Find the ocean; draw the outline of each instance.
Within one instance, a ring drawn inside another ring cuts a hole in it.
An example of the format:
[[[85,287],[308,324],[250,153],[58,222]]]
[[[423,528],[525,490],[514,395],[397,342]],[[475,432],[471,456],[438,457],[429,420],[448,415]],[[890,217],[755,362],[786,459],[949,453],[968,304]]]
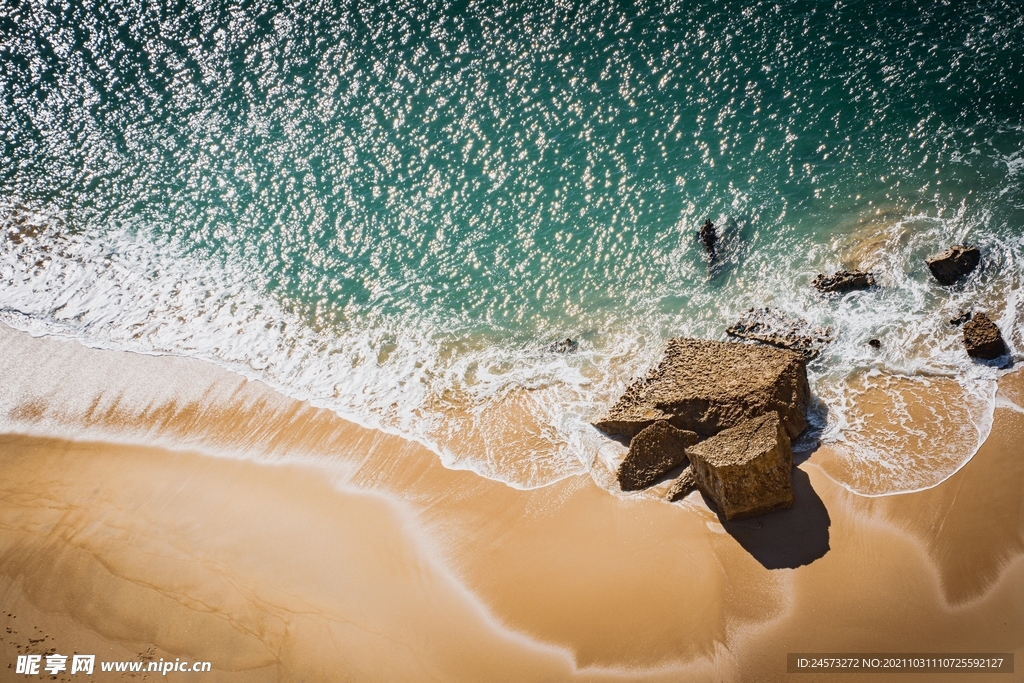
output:
[[[77,2],[13,0],[0,17],[0,321],[33,334],[73,337],[88,346],[199,358],[223,366],[356,422],[425,443],[451,468],[467,469],[517,488],[536,488],[585,471],[613,491],[605,465],[620,448],[590,425],[632,380],[657,362],[667,338],[688,335],[719,339],[745,310],[767,306],[830,330],[834,339],[808,367],[816,398],[806,448],[819,440],[838,445],[853,473],[841,484],[869,496],[933,487],[966,463],[989,433],[1002,363],[977,363],[966,357],[954,319],[962,309],[988,312],[1018,359],[1024,344],[1024,6],[1013,2],[314,2]],[[929,275],[923,259],[961,241],[981,247],[983,266],[962,284],[942,288]],[[822,296],[809,284],[815,275],[858,265],[875,271],[879,287],[841,296]],[[696,234],[707,218],[721,230],[720,259],[710,265]],[[915,391],[937,385],[948,399],[944,409],[914,409]],[[866,425],[864,402],[884,407],[897,429],[884,432]],[[568,336],[580,344],[574,353],[554,353],[547,347]]]

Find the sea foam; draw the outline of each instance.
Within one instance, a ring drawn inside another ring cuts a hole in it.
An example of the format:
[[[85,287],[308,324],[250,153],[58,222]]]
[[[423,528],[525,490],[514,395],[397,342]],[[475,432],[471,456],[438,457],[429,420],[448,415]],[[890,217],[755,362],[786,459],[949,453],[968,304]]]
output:
[[[871,223],[861,237],[875,247],[867,257],[881,280],[877,290],[824,297],[807,285],[816,269],[788,273],[751,254],[743,268],[756,270],[756,287],[733,286],[737,294],[716,304],[714,292],[693,292],[694,307],[704,313],[688,320],[685,309],[661,315],[637,313],[628,326],[583,333],[576,353],[552,353],[545,338],[512,342],[486,335],[461,335],[428,316],[358,320],[316,326],[293,307],[268,295],[250,269],[188,255],[182,244],[132,229],[70,230],[52,215],[8,204],[0,208],[0,276],[4,284],[0,320],[29,333],[69,336],[89,346],[144,353],[185,355],[212,362],[363,425],[403,435],[431,447],[446,466],[467,469],[518,488],[532,488],[608,465],[608,439],[590,425],[631,380],[656,363],[667,335],[717,336],[749,304],[764,302],[833,330],[836,340],[808,367],[817,400],[810,433],[797,445],[813,449],[816,440],[834,444],[849,466],[832,471],[852,491],[873,496],[934,486],[961,467],[988,436],[1000,366],[969,361],[962,349],[958,330],[948,322],[962,307],[992,310],[1013,350],[1021,348],[1020,328],[1014,323],[1020,309],[1020,244],[981,240],[987,258],[981,273],[959,288],[939,288],[919,264],[962,217],[947,219],[918,215]],[[907,408],[904,392],[933,384],[941,387],[923,399],[929,419]],[[886,404],[884,422],[864,410],[865,398]],[[840,265],[836,257],[810,254],[825,269]],[[871,337],[884,340],[878,351],[865,344]],[[964,227],[956,238],[972,237]]]

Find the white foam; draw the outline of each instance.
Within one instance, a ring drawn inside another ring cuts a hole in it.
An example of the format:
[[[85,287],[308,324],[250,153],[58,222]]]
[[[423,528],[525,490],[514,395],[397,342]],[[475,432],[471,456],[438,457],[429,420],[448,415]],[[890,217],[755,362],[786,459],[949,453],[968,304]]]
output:
[[[47,215],[0,205],[0,321],[35,335],[59,335],[77,339],[88,346],[151,354],[177,354],[202,359],[267,383],[290,396],[329,409],[361,425],[403,435],[431,447],[448,467],[470,470],[521,489],[542,486],[589,469],[586,456],[599,441],[587,418],[597,396],[606,401],[621,378],[604,372],[602,389],[594,390],[595,368],[606,367],[608,355],[637,356],[614,346],[602,353],[586,347],[572,355],[546,353],[535,348],[452,339],[428,319],[384,319],[364,328],[318,330],[261,291],[263,284],[252,271],[233,265],[220,266],[185,255],[184,245],[113,227],[96,233],[63,231],[60,222]],[[549,427],[548,447],[524,455],[539,465],[505,472],[489,455],[502,445],[489,436],[481,413],[489,405],[518,390],[532,395],[539,422]],[[454,409],[471,417],[470,428],[479,432],[475,453],[457,452],[448,447],[450,415]]]
[[[414,439],[435,451],[447,467],[470,470],[517,488],[535,488],[588,470],[607,440],[590,425],[630,381],[658,361],[666,335],[717,336],[749,306],[771,305],[821,326],[832,326],[836,339],[809,368],[813,385],[822,402],[812,418],[823,441],[849,441],[863,426],[850,412],[849,377],[870,370],[914,377],[952,376],[983,408],[972,421],[978,447],[987,436],[995,403],[993,386],[1002,370],[969,361],[949,320],[962,309],[998,304],[996,320],[1015,352],[1020,336],[1015,320],[1021,304],[1020,243],[984,242],[984,271],[959,288],[939,288],[924,271],[923,259],[941,245],[973,236],[962,211],[948,218],[908,216],[888,226],[876,269],[881,285],[877,290],[824,298],[807,284],[816,273],[839,265],[830,251],[809,246],[810,256],[792,255],[788,269],[775,255],[751,253],[734,270],[728,292],[710,287],[687,292],[693,311],[658,312],[657,302],[672,291],[650,293],[651,306],[610,314],[609,327],[570,355],[543,352],[541,339],[532,344],[462,338],[428,317],[385,317],[317,329],[283,303],[264,293],[266,285],[252,269],[187,255],[184,244],[119,227],[71,232],[50,216],[9,205],[0,206],[0,320],[29,333],[68,335],[89,346],[145,353],[186,355],[215,363],[363,425]],[[523,426],[522,443],[509,443],[510,425],[495,422],[493,407],[514,401],[536,424]],[[919,488],[921,481],[906,481],[906,488],[891,487],[892,493]],[[865,452],[860,455],[885,463],[885,452]],[[878,352],[865,343],[875,336],[884,342]],[[511,447],[517,451],[515,464],[502,454]]]

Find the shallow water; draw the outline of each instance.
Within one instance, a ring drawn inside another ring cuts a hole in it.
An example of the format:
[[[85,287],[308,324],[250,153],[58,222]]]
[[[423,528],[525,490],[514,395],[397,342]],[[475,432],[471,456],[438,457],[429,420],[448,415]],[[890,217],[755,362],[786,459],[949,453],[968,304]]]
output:
[[[406,435],[434,447],[445,463],[520,487],[536,487],[590,468],[606,440],[589,425],[628,382],[656,361],[666,339],[683,333],[717,338],[748,307],[769,305],[833,328],[837,339],[810,367],[823,440],[850,444],[858,473],[897,460],[899,446],[864,433],[856,409],[863,372],[952,378],[980,412],[971,414],[954,461],[968,459],[990,428],[997,368],[970,363],[949,320],[964,308],[988,310],[1018,354],[1024,245],[1024,10],[1010,2],[858,4],[773,3],[525,3],[513,9],[498,3],[246,3],[215,6],[21,2],[0,20],[0,145],[0,318],[33,333],[69,335],[93,346],[193,356],[216,362],[357,421]],[[981,245],[985,266],[966,283],[946,290],[930,280],[922,259],[960,240]],[[882,285],[874,291],[826,299],[808,286],[815,274],[857,264],[874,268]],[[947,475],[911,468],[851,487],[867,493],[907,490],[936,483]],[[695,234],[706,217],[723,229],[722,261],[710,271]],[[580,352],[561,356],[542,349],[567,335],[580,340]]]

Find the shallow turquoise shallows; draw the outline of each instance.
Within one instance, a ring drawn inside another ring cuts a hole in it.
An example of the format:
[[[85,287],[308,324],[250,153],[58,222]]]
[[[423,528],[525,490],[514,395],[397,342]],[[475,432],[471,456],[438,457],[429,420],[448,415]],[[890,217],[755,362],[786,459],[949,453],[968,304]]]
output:
[[[467,467],[515,486],[537,486],[590,468],[601,438],[588,424],[630,379],[655,361],[666,338],[687,333],[717,338],[746,308],[768,306],[832,329],[836,339],[810,367],[821,407],[819,436],[843,439],[847,380],[871,368],[910,376],[951,375],[991,410],[993,368],[969,362],[947,320],[963,308],[986,308],[1019,351],[1024,217],[1024,6],[1016,2],[387,2],[15,2],[0,17],[0,218],[3,226],[0,317],[23,330],[70,335],[94,346],[195,356],[230,367],[367,425],[396,431],[434,447],[449,466]],[[980,245],[986,260],[979,274],[949,290],[933,283],[922,259],[960,240]],[[878,273],[879,288],[842,297],[821,297],[808,284],[815,274],[866,263]],[[696,235],[706,218],[721,231],[720,260],[710,266]],[[582,345],[576,354],[548,354],[543,347],[569,335]],[[523,408],[537,423],[516,428]]]

